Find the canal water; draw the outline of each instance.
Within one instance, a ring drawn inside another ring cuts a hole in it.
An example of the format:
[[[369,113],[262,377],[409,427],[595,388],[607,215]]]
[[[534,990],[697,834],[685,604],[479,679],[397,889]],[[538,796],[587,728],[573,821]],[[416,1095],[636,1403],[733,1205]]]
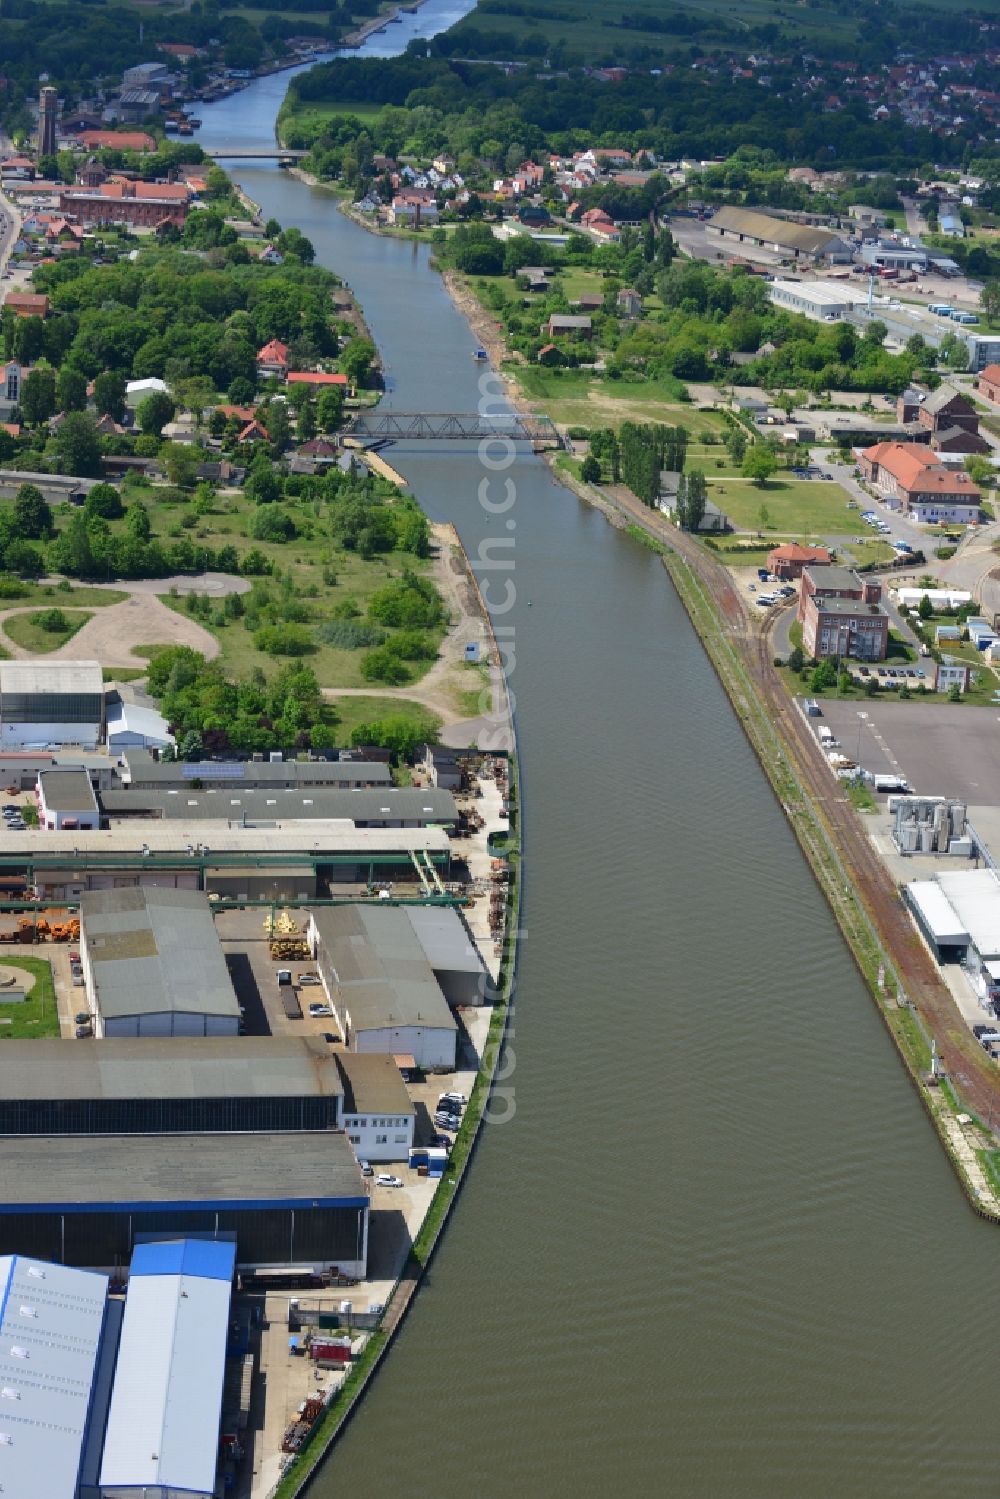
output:
[[[1000,1321],[994,1284],[1000,1238],[970,1212],[819,893],[658,560],[553,482],[542,460],[527,455],[492,483],[514,480],[513,507],[490,516],[479,501],[485,470],[475,449],[445,452],[415,445],[389,450],[432,518],[453,520],[473,554],[485,538],[514,540],[516,605],[498,621],[516,631],[514,674],[524,784],[527,879],[518,1005],[505,1085],[517,1111],[489,1126],[431,1274],[390,1358],[313,1491],[320,1495],[496,1496],[675,1495],[680,1499],[989,1496],[1000,1494],[994,1388]],[[480,397],[473,336],[448,299],[422,245],[372,237],[338,214],[330,197],[277,170],[239,167],[239,177],[267,214],[300,228],[357,293],[389,370],[389,402],[399,410],[476,411]],[[269,142],[287,74],[202,111],[204,146]],[[435,1],[373,42],[387,51],[449,22],[469,6]],[[507,596],[496,572],[490,598]]]

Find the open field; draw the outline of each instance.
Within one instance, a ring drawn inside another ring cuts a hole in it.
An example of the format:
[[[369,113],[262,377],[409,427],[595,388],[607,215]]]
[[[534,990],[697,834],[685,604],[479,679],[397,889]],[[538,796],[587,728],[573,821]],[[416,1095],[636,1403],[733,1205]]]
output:
[[[300,129],[306,132],[311,140],[326,125],[335,118],[351,116],[363,120],[372,120],[382,112],[383,106],[379,104],[353,103],[302,102],[296,101],[281,112],[279,123],[283,139],[285,131]]]
[[[423,717],[428,723],[428,739],[436,739],[440,731],[441,720],[422,704],[412,699],[373,696],[351,696],[338,698],[332,707],[336,715],[338,743],[349,744],[353,733],[361,725],[396,715],[403,714],[410,718]]]
[[[845,492],[835,483],[790,479],[780,476],[772,477],[763,489],[747,478],[716,477],[708,470],[709,497],[728,515],[737,530],[771,533],[776,536],[827,535],[845,535],[851,523]]]
[[[692,435],[709,432],[719,434],[725,430],[721,415],[715,411],[701,410],[682,400],[683,386],[675,380],[610,381],[579,371],[562,372],[511,365],[504,371],[515,379],[529,401],[560,426],[610,426],[617,429],[624,421],[654,422],[685,426]]]

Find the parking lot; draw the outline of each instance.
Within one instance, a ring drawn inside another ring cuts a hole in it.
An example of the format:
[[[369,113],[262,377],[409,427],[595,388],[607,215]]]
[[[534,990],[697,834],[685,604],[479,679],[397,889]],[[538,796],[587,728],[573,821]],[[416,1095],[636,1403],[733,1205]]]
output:
[[[822,717],[810,720],[815,729],[826,724],[840,742],[844,754],[857,759],[866,770],[903,775],[913,790],[923,794],[956,797],[971,804],[1000,803],[1000,709],[962,704],[866,701],[839,702],[831,698],[822,702]]]

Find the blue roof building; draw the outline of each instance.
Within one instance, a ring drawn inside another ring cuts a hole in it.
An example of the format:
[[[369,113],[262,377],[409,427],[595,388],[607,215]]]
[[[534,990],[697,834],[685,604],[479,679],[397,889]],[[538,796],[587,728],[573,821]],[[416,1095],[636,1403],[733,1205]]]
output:
[[[180,1492],[192,1499],[210,1499],[215,1493],[219,1443],[219,1430],[236,1248],[234,1241],[179,1239],[139,1244],[133,1253],[117,1367],[111,1399],[100,1478],[101,1499],[171,1499]]]

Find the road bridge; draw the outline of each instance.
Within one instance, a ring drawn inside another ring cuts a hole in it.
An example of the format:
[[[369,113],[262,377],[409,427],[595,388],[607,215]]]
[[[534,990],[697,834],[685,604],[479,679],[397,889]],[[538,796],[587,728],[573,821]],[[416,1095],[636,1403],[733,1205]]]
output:
[[[489,439],[507,439],[514,442],[529,442],[535,447],[563,447],[565,441],[548,417],[511,412],[486,416],[458,413],[408,413],[376,409],[356,416],[349,430],[349,436],[372,441],[481,441]]]
[[[224,149],[205,149],[205,155],[214,160],[275,160],[281,162],[296,162],[304,158],[308,153],[302,149],[256,149],[226,148]]]

